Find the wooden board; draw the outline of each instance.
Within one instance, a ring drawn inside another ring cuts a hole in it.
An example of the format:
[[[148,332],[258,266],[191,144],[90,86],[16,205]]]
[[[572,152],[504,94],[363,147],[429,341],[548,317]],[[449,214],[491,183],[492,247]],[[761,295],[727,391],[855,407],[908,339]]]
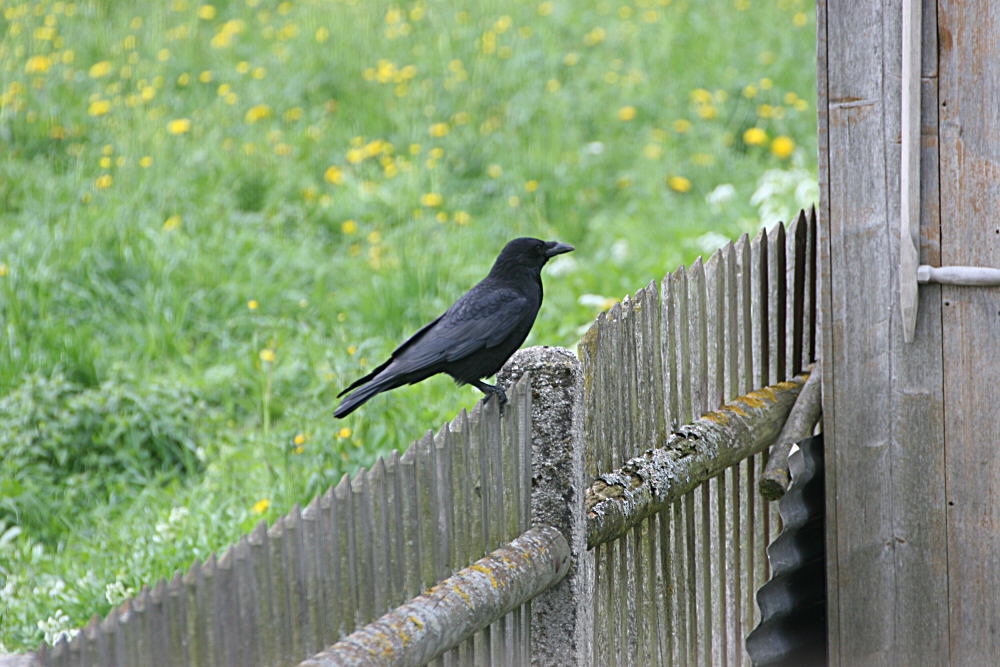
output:
[[[948,664],[948,579],[944,503],[944,419],[941,383],[941,302],[936,288],[921,287],[917,337],[912,345],[902,343],[897,275],[900,169],[900,126],[901,0],[857,4],[828,0],[818,3],[820,129],[820,255],[823,332],[824,430],[827,440],[828,570],[831,665]],[[934,261],[938,228],[934,113],[923,113],[922,262]],[[923,97],[932,107],[936,99],[936,59],[923,59]],[[923,2],[925,49],[934,54],[935,4]]]
[[[1000,485],[1000,377],[1000,291],[996,288],[956,287],[941,287],[944,366],[949,594],[951,660],[956,665],[995,664],[1000,653]],[[995,215],[1000,203],[1000,13],[994,1],[960,2],[949,0],[940,3],[940,136],[941,264],[1000,267],[1000,226]]]

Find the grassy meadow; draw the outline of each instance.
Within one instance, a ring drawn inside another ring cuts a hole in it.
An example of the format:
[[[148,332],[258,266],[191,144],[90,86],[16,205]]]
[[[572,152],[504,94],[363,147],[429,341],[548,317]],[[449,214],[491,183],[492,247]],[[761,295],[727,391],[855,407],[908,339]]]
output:
[[[773,223],[815,199],[814,3],[803,0],[541,0],[497,2],[346,0],[163,2],[0,0],[0,617],[0,653],[27,649],[83,624],[138,589],[228,544],[261,520],[270,520],[476,402],[480,393],[440,377],[378,397],[344,421],[332,419],[337,393],[483,276],[506,240],[523,234],[572,243],[578,250],[551,262],[544,272],[546,299],[528,344],[573,345],[587,324],[614,300],[763,222]]]

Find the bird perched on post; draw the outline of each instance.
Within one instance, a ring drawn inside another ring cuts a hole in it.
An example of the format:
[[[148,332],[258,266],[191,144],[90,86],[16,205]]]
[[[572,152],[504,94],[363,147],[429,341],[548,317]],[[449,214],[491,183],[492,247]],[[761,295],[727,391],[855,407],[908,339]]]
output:
[[[345,417],[375,395],[406,384],[413,384],[438,373],[447,373],[459,384],[471,384],[484,393],[484,401],[495,395],[502,408],[507,396],[502,388],[481,382],[482,378],[494,375],[525,340],[533,324],[542,301],[543,293],[540,270],[551,257],[574,250],[573,246],[553,241],[546,242],[535,238],[517,238],[506,244],[486,277],[467,292],[443,314],[419,330],[392,353],[389,359],[368,374],[354,382],[337,396],[348,394],[335,410],[335,418]]]

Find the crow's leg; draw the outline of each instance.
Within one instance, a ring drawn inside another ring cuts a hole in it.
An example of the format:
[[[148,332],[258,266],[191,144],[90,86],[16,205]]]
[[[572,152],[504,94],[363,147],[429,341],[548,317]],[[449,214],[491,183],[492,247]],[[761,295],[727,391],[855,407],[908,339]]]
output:
[[[481,401],[485,403],[491,397],[495,396],[498,402],[500,414],[502,415],[506,404],[508,400],[504,389],[500,386],[490,385],[479,380],[474,380],[469,383],[484,393],[484,397]]]

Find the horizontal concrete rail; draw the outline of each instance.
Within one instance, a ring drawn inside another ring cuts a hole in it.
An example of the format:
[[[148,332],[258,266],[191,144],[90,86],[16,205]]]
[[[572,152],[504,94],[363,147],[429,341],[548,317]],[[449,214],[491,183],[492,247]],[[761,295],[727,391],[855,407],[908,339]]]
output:
[[[533,528],[509,543],[341,640],[327,649],[300,663],[299,667],[329,667],[351,665],[377,665],[416,666],[425,664],[558,582],[565,576],[570,566],[569,547],[561,532],[551,526]]]
[[[746,394],[717,410],[705,414],[669,437],[662,447],[651,449],[612,472],[601,475],[586,491],[588,547],[592,547],[615,540],[641,521],[664,508],[703,482],[721,473],[730,466],[769,447],[778,436],[807,377],[800,375],[789,381],[781,382]]]

